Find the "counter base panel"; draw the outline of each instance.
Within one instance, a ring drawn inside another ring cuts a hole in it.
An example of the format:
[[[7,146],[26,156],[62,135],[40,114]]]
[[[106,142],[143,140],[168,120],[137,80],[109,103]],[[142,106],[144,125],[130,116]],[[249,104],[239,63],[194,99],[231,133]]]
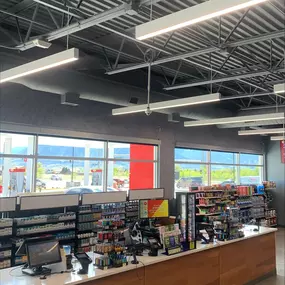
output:
[[[240,241],[227,244],[222,246],[197,253],[158,263],[101,279],[83,283],[87,285],[177,285],[251,285],[259,281],[265,277],[276,274],[275,234],[271,233]]]

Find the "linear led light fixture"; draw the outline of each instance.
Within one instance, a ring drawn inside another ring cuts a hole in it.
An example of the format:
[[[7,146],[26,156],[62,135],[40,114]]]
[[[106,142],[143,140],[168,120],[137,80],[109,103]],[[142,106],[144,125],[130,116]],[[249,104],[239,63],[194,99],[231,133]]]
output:
[[[8,82],[8,81],[28,75],[52,68],[69,63],[79,59],[79,50],[74,48],[68,50],[66,50],[50,56],[36,60],[14,68],[4,71],[0,73],[0,83]]]
[[[278,141],[285,140],[285,136],[274,136],[270,138],[272,142],[273,141]]]
[[[285,128],[275,128],[271,129],[265,129],[249,130],[244,130],[238,131],[238,135],[242,135],[240,136],[247,135],[260,135],[273,134],[284,133],[285,135]]]
[[[208,103],[213,102],[220,101],[221,97],[220,93],[213,93],[215,94],[210,94],[179,99],[169,100],[160,102],[152,103],[150,105],[150,111],[155,111],[165,109],[174,108],[193,105]],[[147,104],[142,104],[144,105],[138,105],[126,107],[118,108],[112,110],[112,115],[121,115],[135,113],[144,112],[146,111],[148,106]]]
[[[285,83],[280,84],[274,85],[274,93],[278,94],[281,93],[285,93]]]
[[[220,125],[238,123],[250,123],[260,121],[266,121],[271,120],[284,119],[284,113],[272,113],[270,114],[255,115],[245,116],[229,117],[223,118],[206,120],[194,121],[189,121],[184,123],[184,127],[194,127],[199,126],[216,125]]]
[[[137,26],[135,30],[136,34],[136,39],[143,40],[149,38],[172,31],[191,25],[216,17],[255,5],[259,4],[268,0],[210,0],[205,2],[185,9],[180,11]]]

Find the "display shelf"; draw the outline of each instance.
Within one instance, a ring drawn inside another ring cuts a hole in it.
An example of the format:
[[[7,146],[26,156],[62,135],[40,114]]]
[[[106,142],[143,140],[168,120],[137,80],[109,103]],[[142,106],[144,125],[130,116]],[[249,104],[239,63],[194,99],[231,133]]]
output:
[[[82,215],[87,214],[98,213],[102,213],[101,209],[100,211],[96,211],[88,210],[86,211],[81,211],[77,214]]]
[[[0,239],[3,238],[8,239],[6,238],[11,238],[12,236],[12,234],[8,234],[10,235],[0,235]]]
[[[54,221],[40,222],[28,224],[22,224],[15,226],[18,228],[26,227],[30,227],[38,225],[49,224],[57,224],[63,222],[67,222],[74,221],[74,223],[76,219],[68,219],[64,220]]]
[[[190,193],[208,193],[223,192],[227,190],[193,190],[195,191],[190,191]]]
[[[0,256],[0,261],[3,260],[11,259],[12,258],[11,254],[10,256]]]
[[[215,204],[199,204],[195,206],[199,207],[212,207],[217,205]]]
[[[93,222],[99,221],[101,218],[97,219],[95,219],[82,221],[78,221],[78,224],[88,223]]]
[[[11,249],[12,247],[12,243],[11,245],[5,246],[0,246],[0,251],[3,251],[7,249]]]
[[[221,212],[216,212],[214,213],[203,214],[201,213],[196,214],[196,216],[206,216],[219,215],[223,213]]]
[[[244,209],[254,207],[251,205],[237,205],[237,207],[241,208],[239,209]]]
[[[75,229],[75,225],[74,227],[61,227],[54,229],[44,229],[37,231],[22,233],[17,233],[16,236],[24,236],[38,234],[43,234],[47,232],[61,232],[63,231]]]

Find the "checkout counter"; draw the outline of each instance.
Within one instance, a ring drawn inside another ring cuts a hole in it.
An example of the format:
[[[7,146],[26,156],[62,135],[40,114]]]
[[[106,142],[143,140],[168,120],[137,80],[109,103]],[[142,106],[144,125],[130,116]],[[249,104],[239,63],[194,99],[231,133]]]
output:
[[[156,257],[144,256],[138,257],[139,264],[134,265],[129,262],[128,266],[104,270],[96,269],[91,263],[89,266],[89,272],[85,275],[76,274],[80,266],[78,262],[73,263],[74,272],[52,274],[43,279],[22,274],[21,267],[11,268],[0,270],[0,285],[75,285],[79,284],[90,285],[174,285],[182,284],[201,285],[235,285],[254,284],[254,282],[276,274],[276,262],[275,233],[278,229],[260,227],[259,232],[254,231],[250,226],[245,228],[243,238],[222,242],[217,242],[205,245],[198,243],[196,249],[170,256],[160,255]],[[94,260],[96,254],[90,253],[91,260]]]

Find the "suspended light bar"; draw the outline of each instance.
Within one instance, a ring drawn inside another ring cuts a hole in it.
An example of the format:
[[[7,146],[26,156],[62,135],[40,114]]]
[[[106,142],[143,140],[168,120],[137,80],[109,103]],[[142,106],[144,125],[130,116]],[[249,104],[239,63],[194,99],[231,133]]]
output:
[[[238,135],[261,135],[272,134],[285,133],[285,128],[275,128],[271,129],[265,129],[249,130],[242,130],[238,132]]]
[[[268,0],[210,0],[205,2],[169,15],[154,20],[138,26],[136,26],[136,39],[142,40],[185,27],[191,25],[216,17],[255,5],[266,1]]]
[[[150,111],[155,111],[165,109],[181,107],[185,106],[201,104],[213,102],[220,101],[221,96],[220,93],[216,93],[212,94],[204,95],[192,97],[180,99],[171,100],[154,103],[151,103],[149,107],[150,107]],[[135,113],[144,112],[146,111],[148,106],[147,104],[142,104],[144,105],[139,105],[126,107],[118,108],[112,110],[112,115],[121,115]]]
[[[193,127],[197,126],[216,125],[231,124],[236,123],[250,123],[260,121],[266,121],[271,120],[284,119],[284,113],[270,113],[272,114],[253,115],[249,116],[231,117],[215,119],[206,120],[194,121],[189,121],[184,123],[184,127]]]
[[[79,50],[74,48],[67,50],[32,62],[7,70],[0,73],[0,83],[3,83],[21,77],[35,73],[65,64],[72,62],[79,59]]]
[[[274,141],[278,141],[285,140],[285,136],[274,136],[270,138],[272,139],[270,140]]]
[[[280,84],[274,85],[274,93],[278,94],[281,93],[285,93],[285,83]]]

